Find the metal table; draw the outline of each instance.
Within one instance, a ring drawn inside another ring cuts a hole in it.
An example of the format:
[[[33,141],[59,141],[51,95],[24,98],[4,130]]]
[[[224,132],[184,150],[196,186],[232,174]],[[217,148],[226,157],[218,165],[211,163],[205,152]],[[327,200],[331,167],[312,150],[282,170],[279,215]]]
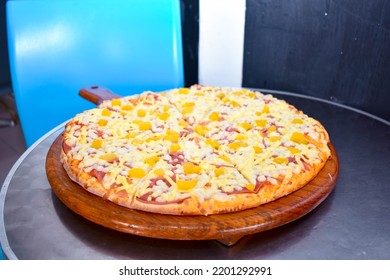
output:
[[[51,189],[46,176],[45,167],[46,154],[52,143],[62,131],[63,124],[43,137],[23,154],[11,170],[2,188],[0,196],[0,240],[6,257],[10,259],[185,259],[357,259],[390,259],[390,123],[384,120],[346,106],[310,97],[277,91],[263,90],[287,101],[306,113],[322,122],[328,131],[339,156],[340,173],[334,190],[326,200],[314,210],[300,219],[278,228],[245,237],[232,247],[227,247],[216,241],[178,241],[154,239],[126,234],[101,227],[86,220],[71,211],[59,201]]]

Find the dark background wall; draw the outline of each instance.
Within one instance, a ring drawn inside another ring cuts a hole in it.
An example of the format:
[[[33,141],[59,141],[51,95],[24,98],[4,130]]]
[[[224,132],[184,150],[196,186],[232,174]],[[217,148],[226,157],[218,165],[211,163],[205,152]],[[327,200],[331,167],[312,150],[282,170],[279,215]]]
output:
[[[355,107],[390,120],[390,0],[296,0],[292,1],[278,0],[247,0],[243,81],[243,86],[283,90],[296,92],[323,98]]]
[[[188,86],[198,83],[198,53],[199,31],[199,0],[181,0],[182,29],[183,52],[184,72],[185,85]]]
[[[6,0],[0,0],[0,55],[0,92],[2,88],[9,87],[11,83],[10,80],[10,76],[8,60],[8,53],[6,27],[5,6]]]

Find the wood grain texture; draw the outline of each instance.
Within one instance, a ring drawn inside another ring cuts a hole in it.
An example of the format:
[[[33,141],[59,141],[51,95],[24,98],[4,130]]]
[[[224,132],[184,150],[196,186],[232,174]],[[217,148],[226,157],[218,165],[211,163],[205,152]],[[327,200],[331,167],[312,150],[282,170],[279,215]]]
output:
[[[314,179],[298,191],[277,200],[255,208],[232,213],[204,216],[179,216],[158,214],[129,209],[110,202],[88,192],[69,178],[60,161],[60,156],[62,140],[61,134],[53,143],[47,155],[46,162],[46,171],[49,182],[57,197],[71,210],[85,218],[95,223],[111,229],[131,234],[162,239],[185,240],[217,240],[224,244],[229,246],[234,244],[243,236],[268,230],[285,224],[304,216],[320,204],[333,190],[338,174],[338,158],[334,146],[330,144],[331,156],[324,167]]]

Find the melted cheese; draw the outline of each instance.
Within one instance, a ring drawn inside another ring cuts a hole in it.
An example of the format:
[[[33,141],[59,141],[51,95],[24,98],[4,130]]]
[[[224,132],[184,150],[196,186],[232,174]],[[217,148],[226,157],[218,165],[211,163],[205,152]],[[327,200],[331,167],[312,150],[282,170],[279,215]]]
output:
[[[177,89],[158,94],[147,92],[138,96],[132,96],[103,102],[99,107],[77,115],[73,120],[74,124],[66,127],[63,138],[72,148],[70,152],[71,157],[80,161],[79,168],[88,173],[93,169],[107,173],[103,180],[104,187],[108,189],[114,184],[118,185],[117,190],[125,190],[130,194],[141,195],[152,189],[152,194],[148,199],[164,202],[192,196],[201,201],[212,199],[223,201],[233,199],[227,193],[246,189],[252,190],[258,181],[268,180],[271,184],[276,184],[279,176],[290,178],[306,168],[300,159],[304,154],[311,161],[319,160],[320,148],[327,153],[327,133],[317,133],[321,125],[286,103],[271,96],[248,90],[237,90],[196,86],[186,89]],[[193,185],[185,187],[181,184],[187,181]]]

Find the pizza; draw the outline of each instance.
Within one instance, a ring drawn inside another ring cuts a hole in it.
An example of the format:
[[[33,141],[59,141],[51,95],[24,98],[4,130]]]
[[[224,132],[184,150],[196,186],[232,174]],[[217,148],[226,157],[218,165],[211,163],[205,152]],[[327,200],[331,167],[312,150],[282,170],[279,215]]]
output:
[[[301,188],[314,178],[323,167],[330,156],[328,133],[320,122],[308,116],[283,100],[251,90],[194,85],[188,88],[180,88],[157,93],[148,91],[138,95],[128,96],[104,101],[96,108],[82,112],[67,122],[62,137],[61,162],[69,177],[87,191],[104,199],[128,208],[161,214],[180,215],[208,215],[239,211],[259,206],[287,195]]]

